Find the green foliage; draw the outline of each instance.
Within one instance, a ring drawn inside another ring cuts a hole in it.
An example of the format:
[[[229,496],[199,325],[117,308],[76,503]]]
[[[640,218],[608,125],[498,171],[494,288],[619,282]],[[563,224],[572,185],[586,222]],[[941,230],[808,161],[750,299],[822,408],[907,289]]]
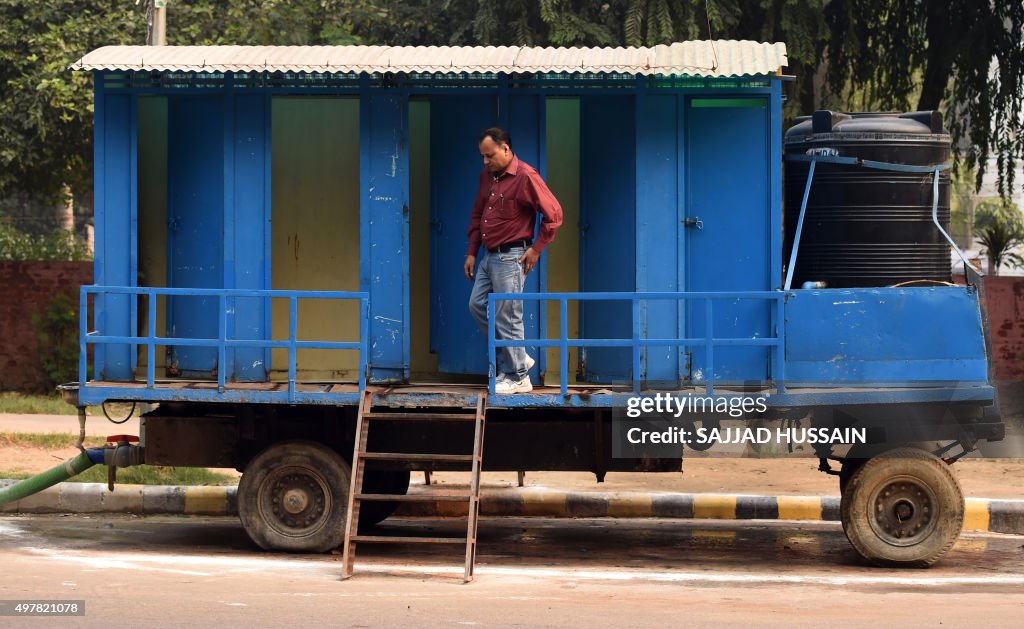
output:
[[[1024,217],[1015,203],[1001,199],[989,199],[979,203],[975,211],[975,234],[985,249],[989,262],[989,272],[997,276],[1001,266],[1006,266],[1012,268],[1024,266],[1024,258],[1014,250],[1024,244]]]
[[[979,188],[989,156],[998,155],[999,192],[1004,196],[1012,189],[1015,163],[1024,158],[1024,118],[1021,114],[1024,92],[1024,2],[961,0],[832,0],[824,10],[831,33],[829,49],[829,82],[836,93],[864,90],[867,107],[885,109],[945,110],[947,125],[954,137],[954,150],[976,174],[975,186]]]
[[[1000,193],[1012,189],[1015,161],[1024,158],[1024,37],[1024,2],[895,0],[444,0],[194,0],[168,4],[167,43],[182,45],[317,45],[326,44],[602,46],[648,46],[692,39],[729,39],[786,42],[794,83],[787,85],[786,119],[825,104],[837,108],[944,109],[957,149],[980,181],[990,155],[998,155]],[[39,199],[59,202],[64,184],[78,197],[91,195],[92,74],[67,71],[69,63],[102,45],[144,43],[146,1],[112,0],[0,0],[0,193],[1,198],[20,188]],[[827,66],[829,85],[824,91],[817,78]]]
[[[972,245],[974,237],[974,228],[972,220],[973,212],[973,203],[974,175],[973,170],[957,165],[951,176],[950,213],[950,235],[962,249],[969,249]]]
[[[167,44],[172,45],[340,45],[362,43],[351,34],[349,23],[352,18],[345,16],[353,3],[342,0],[197,0],[190,2],[172,2],[167,5]]]
[[[57,230],[45,235],[35,236],[23,232],[9,225],[0,223],[0,260],[41,260],[56,261],[60,260],[81,261],[91,260],[91,254],[86,244],[75,240],[68,232]]]
[[[63,199],[63,189],[66,184],[77,194],[91,194],[92,108],[92,78],[90,73],[67,71],[68,66],[87,52],[104,45],[142,43],[145,30],[142,7],[124,0],[54,0],[50,2],[36,2],[29,0],[0,0],[0,88],[5,96],[0,101],[0,196],[7,196],[18,189],[28,192],[41,201],[60,203]]]
[[[52,386],[77,380],[79,354],[78,331],[78,316],[74,300],[67,293],[58,293],[50,302],[42,314],[33,313],[32,321],[36,336],[38,356],[44,373]]]

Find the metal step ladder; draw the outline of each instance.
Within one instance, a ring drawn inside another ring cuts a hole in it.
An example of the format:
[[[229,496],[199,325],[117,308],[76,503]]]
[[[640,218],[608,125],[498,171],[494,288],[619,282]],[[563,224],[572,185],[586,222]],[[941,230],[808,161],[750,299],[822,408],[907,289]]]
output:
[[[383,408],[373,411],[373,393],[367,389],[361,399],[358,413],[343,553],[343,580],[352,577],[356,550],[358,543],[379,543],[466,544],[464,582],[472,581],[476,554],[480,485],[486,410],[486,393],[478,395],[475,412],[429,413],[401,412]],[[365,501],[422,502],[438,500],[468,502],[466,538],[454,537],[381,536],[358,534],[360,504]],[[426,494],[400,495],[363,493],[365,466],[367,460],[414,462],[462,462],[471,464],[470,495],[432,495]],[[426,423],[473,421],[475,425],[472,454],[422,454],[367,451],[369,427],[374,420],[428,422]]]

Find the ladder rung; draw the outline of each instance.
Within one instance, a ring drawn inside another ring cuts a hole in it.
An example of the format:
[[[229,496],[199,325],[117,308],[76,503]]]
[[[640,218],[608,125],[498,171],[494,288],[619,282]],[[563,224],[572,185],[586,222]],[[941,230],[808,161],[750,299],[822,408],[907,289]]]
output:
[[[368,543],[420,543],[443,544],[449,543],[462,545],[466,543],[466,537],[424,537],[402,536],[377,536],[358,535],[350,537],[353,542]]]
[[[404,420],[427,421],[431,420],[450,421],[475,421],[475,414],[443,413],[420,413],[398,412],[375,412],[371,413],[364,413],[361,417],[371,419],[394,420]]]
[[[356,500],[373,501],[416,502],[450,501],[453,502],[467,502],[472,498],[468,495],[434,494],[407,494],[403,495],[385,494],[356,494]]]
[[[473,454],[420,454],[400,453],[378,452],[366,452],[357,454],[360,458],[374,460],[409,461],[469,462],[473,462]]]

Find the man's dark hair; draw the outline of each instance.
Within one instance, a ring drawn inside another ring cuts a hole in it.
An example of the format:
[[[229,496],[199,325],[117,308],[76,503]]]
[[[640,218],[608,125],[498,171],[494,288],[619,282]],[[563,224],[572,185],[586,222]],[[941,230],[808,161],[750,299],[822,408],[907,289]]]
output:
[[[492,127],[483,131],[480,136],[478,143],[483,141],[485,138],[489,137],[497,144],[506,144],[511,148],[512,146],[510,134],[501,128],[496,127]]]

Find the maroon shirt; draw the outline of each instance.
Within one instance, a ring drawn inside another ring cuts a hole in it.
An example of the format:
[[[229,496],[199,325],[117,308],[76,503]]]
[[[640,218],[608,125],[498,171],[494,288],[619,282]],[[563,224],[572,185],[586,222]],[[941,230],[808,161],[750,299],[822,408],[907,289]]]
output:
[[[468,231],[469,241],[468,255],[476,256],[481,243],[490,250],[512,241],[533,238],[536,213],[540,213],[543,218],[539,233],[531,247],[538,253],[542,252],[545,246],[552,241],[562,221],[562,208],[541,177],[534,168],[514,156],[512,160],[503,172],[496,176],[484,168],[480,175],[478,192],[474,204]]]

